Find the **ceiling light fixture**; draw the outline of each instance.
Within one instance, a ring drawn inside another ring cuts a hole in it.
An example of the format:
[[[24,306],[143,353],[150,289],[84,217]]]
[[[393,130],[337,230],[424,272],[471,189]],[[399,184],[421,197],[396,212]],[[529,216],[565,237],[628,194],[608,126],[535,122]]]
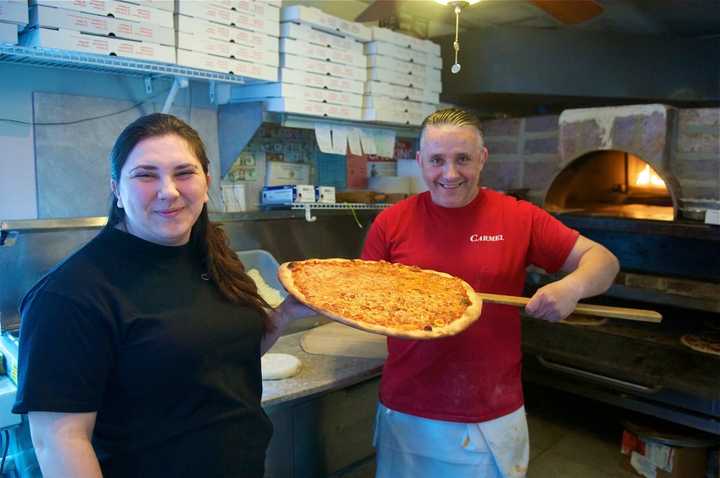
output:
[[[459,38],[459,17],[462,10],[464,8],[479,2],[481,0],[433,0],[441,5],[454,7],[454,11],[456,19],[455,24],[455,39],[453,43],[453,47],[455,55],[454,63],[451,68],[451,73],[456,74],[460,72],[461,66],[458,62],[458,54],[460,49]]]

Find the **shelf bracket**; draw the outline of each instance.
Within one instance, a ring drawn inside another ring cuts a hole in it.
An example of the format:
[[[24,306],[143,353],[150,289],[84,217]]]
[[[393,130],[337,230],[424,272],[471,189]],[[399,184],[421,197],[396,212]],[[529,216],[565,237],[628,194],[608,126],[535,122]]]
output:
[[[215,104],[216,92],[216,82],[212,79],[209,83],[208,87],[209,91],[209,100],[211,104]]]
[[[151,95],[152,93],[152,79],[149,75],[144,78],[144,83],[145,87],[146,95]]]
[[[304,205],[305,219],[308,222],[315,222],[317,219],[317,217],[312,215],[310,205]]]
[[[162,109],[162,113],[168,113],[174,101],[179,89],[183,88],[187,88],[189,84],[188,78],[176,76],[164,104]]]

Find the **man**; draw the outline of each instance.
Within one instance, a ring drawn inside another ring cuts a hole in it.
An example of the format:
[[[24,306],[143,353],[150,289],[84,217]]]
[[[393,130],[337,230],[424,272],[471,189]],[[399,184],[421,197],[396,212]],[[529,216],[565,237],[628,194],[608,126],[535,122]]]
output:
[[[619,269],[617,260],[607,249],[568,228],[538,207],[478,186],[481,174],[488,157],[478,119],[468,111],[453,108],[432,113],[422,124],[417,161],[429,191],[412,197],[380,213],[366,236],[362,259],[396,262],[450,273],[467,281],[476,291],[520,296],[523,291],[526,267],[532,263],[550,272],[561,270],[569,273],[564,278],[539,289],[524,309],[530,316],[555,322],[569,315],[579,300],[606,291]],[[389,355],[384,366],[376,424],[377,478],[494,477],[517,478],[526,476],[529,450],[521,383],[521,346],[519,309],[510,306],[484,304],[481,318],[460,335],[436,340],[420,341],[388,338]]]

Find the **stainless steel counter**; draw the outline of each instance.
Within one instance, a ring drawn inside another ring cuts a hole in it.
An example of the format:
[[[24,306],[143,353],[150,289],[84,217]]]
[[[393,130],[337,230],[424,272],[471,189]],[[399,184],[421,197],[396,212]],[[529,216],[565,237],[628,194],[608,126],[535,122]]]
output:
[[[281,404],[293,400],[347,387],[375,377],[380,375],[384,361],[383,359],[374,359],[308,354],[300,347],[300,340],[305,331],[282,336],[269,352],[274,353],[287,353],[295,356],[302,361],[302,368],[296,376],[288,379],[263,381],[263,390],[262,403],[265,408]]]

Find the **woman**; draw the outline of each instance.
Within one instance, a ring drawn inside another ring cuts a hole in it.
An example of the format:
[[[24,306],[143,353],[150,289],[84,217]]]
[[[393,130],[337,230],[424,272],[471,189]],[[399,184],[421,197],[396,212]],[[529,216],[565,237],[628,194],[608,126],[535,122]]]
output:
[[[273,344],[288,321],[309,311],[291,298],[273,311],[257,292],[220,227],[208,221],[208,161],[202,141],[189,125],[170,115],[154,114],[137,119],[122,132],[110,153],[113,200],[107,225],[95,238],[56,267],[28,292],[21,304],[20,369],[15,413],[27,413],[39,464],[45,477],[263,477],[265,452],[273,427],[261,407],[260,356]]]

